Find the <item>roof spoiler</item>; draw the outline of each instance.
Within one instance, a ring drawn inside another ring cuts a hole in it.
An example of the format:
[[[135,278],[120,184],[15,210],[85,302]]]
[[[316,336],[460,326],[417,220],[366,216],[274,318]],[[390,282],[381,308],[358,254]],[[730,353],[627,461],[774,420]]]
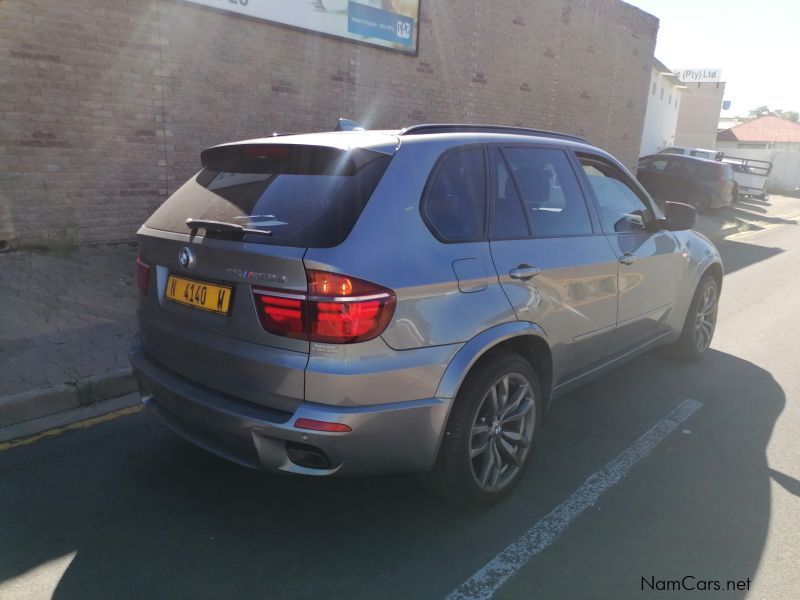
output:
[[[357,123],[349,119],[343,118],[338,118],[336,127],[335,127],[334,131],[364,131],[365,129]]]

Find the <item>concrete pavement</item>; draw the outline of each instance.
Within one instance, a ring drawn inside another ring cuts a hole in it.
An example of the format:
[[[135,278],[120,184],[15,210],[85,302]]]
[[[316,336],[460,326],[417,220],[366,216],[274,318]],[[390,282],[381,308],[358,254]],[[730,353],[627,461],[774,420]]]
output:
[[[135,330],[134,315],[137,297],[135,265],[136,249],[127,245],[77,248],[65,254],[28,251],[0,254],[0,303],[3,308],[0,317],[0,396],[79,380],[87,376],[98,375],[127,366],[126,345]]]
[[[796,567],[800,549],[800,377],[797,346],[800,319],[795,318],[800,281],[794,274],[800,261],[800,227],[781,225],[720,244],[727,270],[716,337],[711,351],[701,363],[677,363],[652,352],[559,400],[546,419],[530,471],[511,499],[482,512],[462,512],[428,494],[410,475],[324,480],[268,476],[233,465],[186,444],[142,413],[0,453],[0,597],[54,598],[229,597],[310,598],[444,598],[565,502],[688,398],[703,405],[646,453],[584,510],[571,516],[548,546],[520,566],[495,595],[500,598],[579,598],[702,597],[794,599],[800,584]],[[657,586],[690,577],[696,581],[747,582],[749,589],[726,592],[671,592],[643,590],[643,578]]]
[[[0,254],[0,414],[0,440],[8,436],[7,426],[87,405],[132,391],[134,386],[126,351],[135,329],[135,310],[137,298],[135,279],[135,248],[129,245],[73,248],[56,248],[54,252],[24,251]]]

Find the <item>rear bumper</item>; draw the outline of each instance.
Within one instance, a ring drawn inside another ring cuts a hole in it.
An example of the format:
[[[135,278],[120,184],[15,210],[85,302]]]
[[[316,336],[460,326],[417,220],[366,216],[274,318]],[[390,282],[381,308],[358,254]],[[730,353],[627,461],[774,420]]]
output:
[[[383,472],[407,472],[430,470],[435,460],[450,401],[436,398],[354,407],[338,407],[303,401],[293,413],[271,409],[245,402],[198,385],[164,368],[150,358],[135,339],[129,355],[139,386],[143,404],[168,427],[191,442],[225,458],[252,468],[320,476],[360,474]],[[346,433],[330,433],[296,429],[293,424],[299,418],[347,424],[353,430]],[[309,447],[320,450],[329,461],[323,467],[313,468],[294,463],[289,454]]]

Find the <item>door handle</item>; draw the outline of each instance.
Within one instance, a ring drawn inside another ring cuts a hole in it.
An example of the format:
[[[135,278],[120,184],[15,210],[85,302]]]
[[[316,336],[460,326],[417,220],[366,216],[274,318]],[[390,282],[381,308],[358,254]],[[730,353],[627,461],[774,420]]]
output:
[[[541,268],[529,266],[531,265],[522,264],[515,268],[512,268],[509,272],[509,277],[513,279],[525,281],[530,279],[541,272]]]
[[[635,262],[636,258],[635,255],[626,252],[621,257],[620,255],[619,262],[622,264],[627,265],[631,265]]]

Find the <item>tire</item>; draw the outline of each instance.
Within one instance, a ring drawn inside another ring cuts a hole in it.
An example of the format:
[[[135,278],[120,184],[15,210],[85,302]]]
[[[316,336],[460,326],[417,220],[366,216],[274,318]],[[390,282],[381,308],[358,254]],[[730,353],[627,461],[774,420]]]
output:
[[[697,192],[691,195],[688,202],[691,205],[695,207],[698,212],[703,212],[709,210],[711,207],[711,201],[710,197],[705,194]]]
[[[694,295],[679,339],[670,349],[673,356],[686,360],[697,360],[701,358],[708,348],[713,338],[717,317],[719,294],[719,287],[715,279],[709,274],[705,274],[699,282]],[[703,315],[703,321],[700,323],[701,311]],[[711,294],[710,301],[708,294]]]
[[[433,471],[424,475],[424,482],[440,495],[459,504],[473,507],[489,505],[506,497],[516,486],[529,465],[543,412],[541,390],[538,377],[530,363],[517,354],[506,350],[497,350],[478,363],[467,376],[454,402],[445,430],[438,457]],[[497,418],[505,409],[508,420],[505,425]],[[503,402],[503,389],[509,390],[505,394],[505,408]],[[495,411],[494,398],[499,403]]]

